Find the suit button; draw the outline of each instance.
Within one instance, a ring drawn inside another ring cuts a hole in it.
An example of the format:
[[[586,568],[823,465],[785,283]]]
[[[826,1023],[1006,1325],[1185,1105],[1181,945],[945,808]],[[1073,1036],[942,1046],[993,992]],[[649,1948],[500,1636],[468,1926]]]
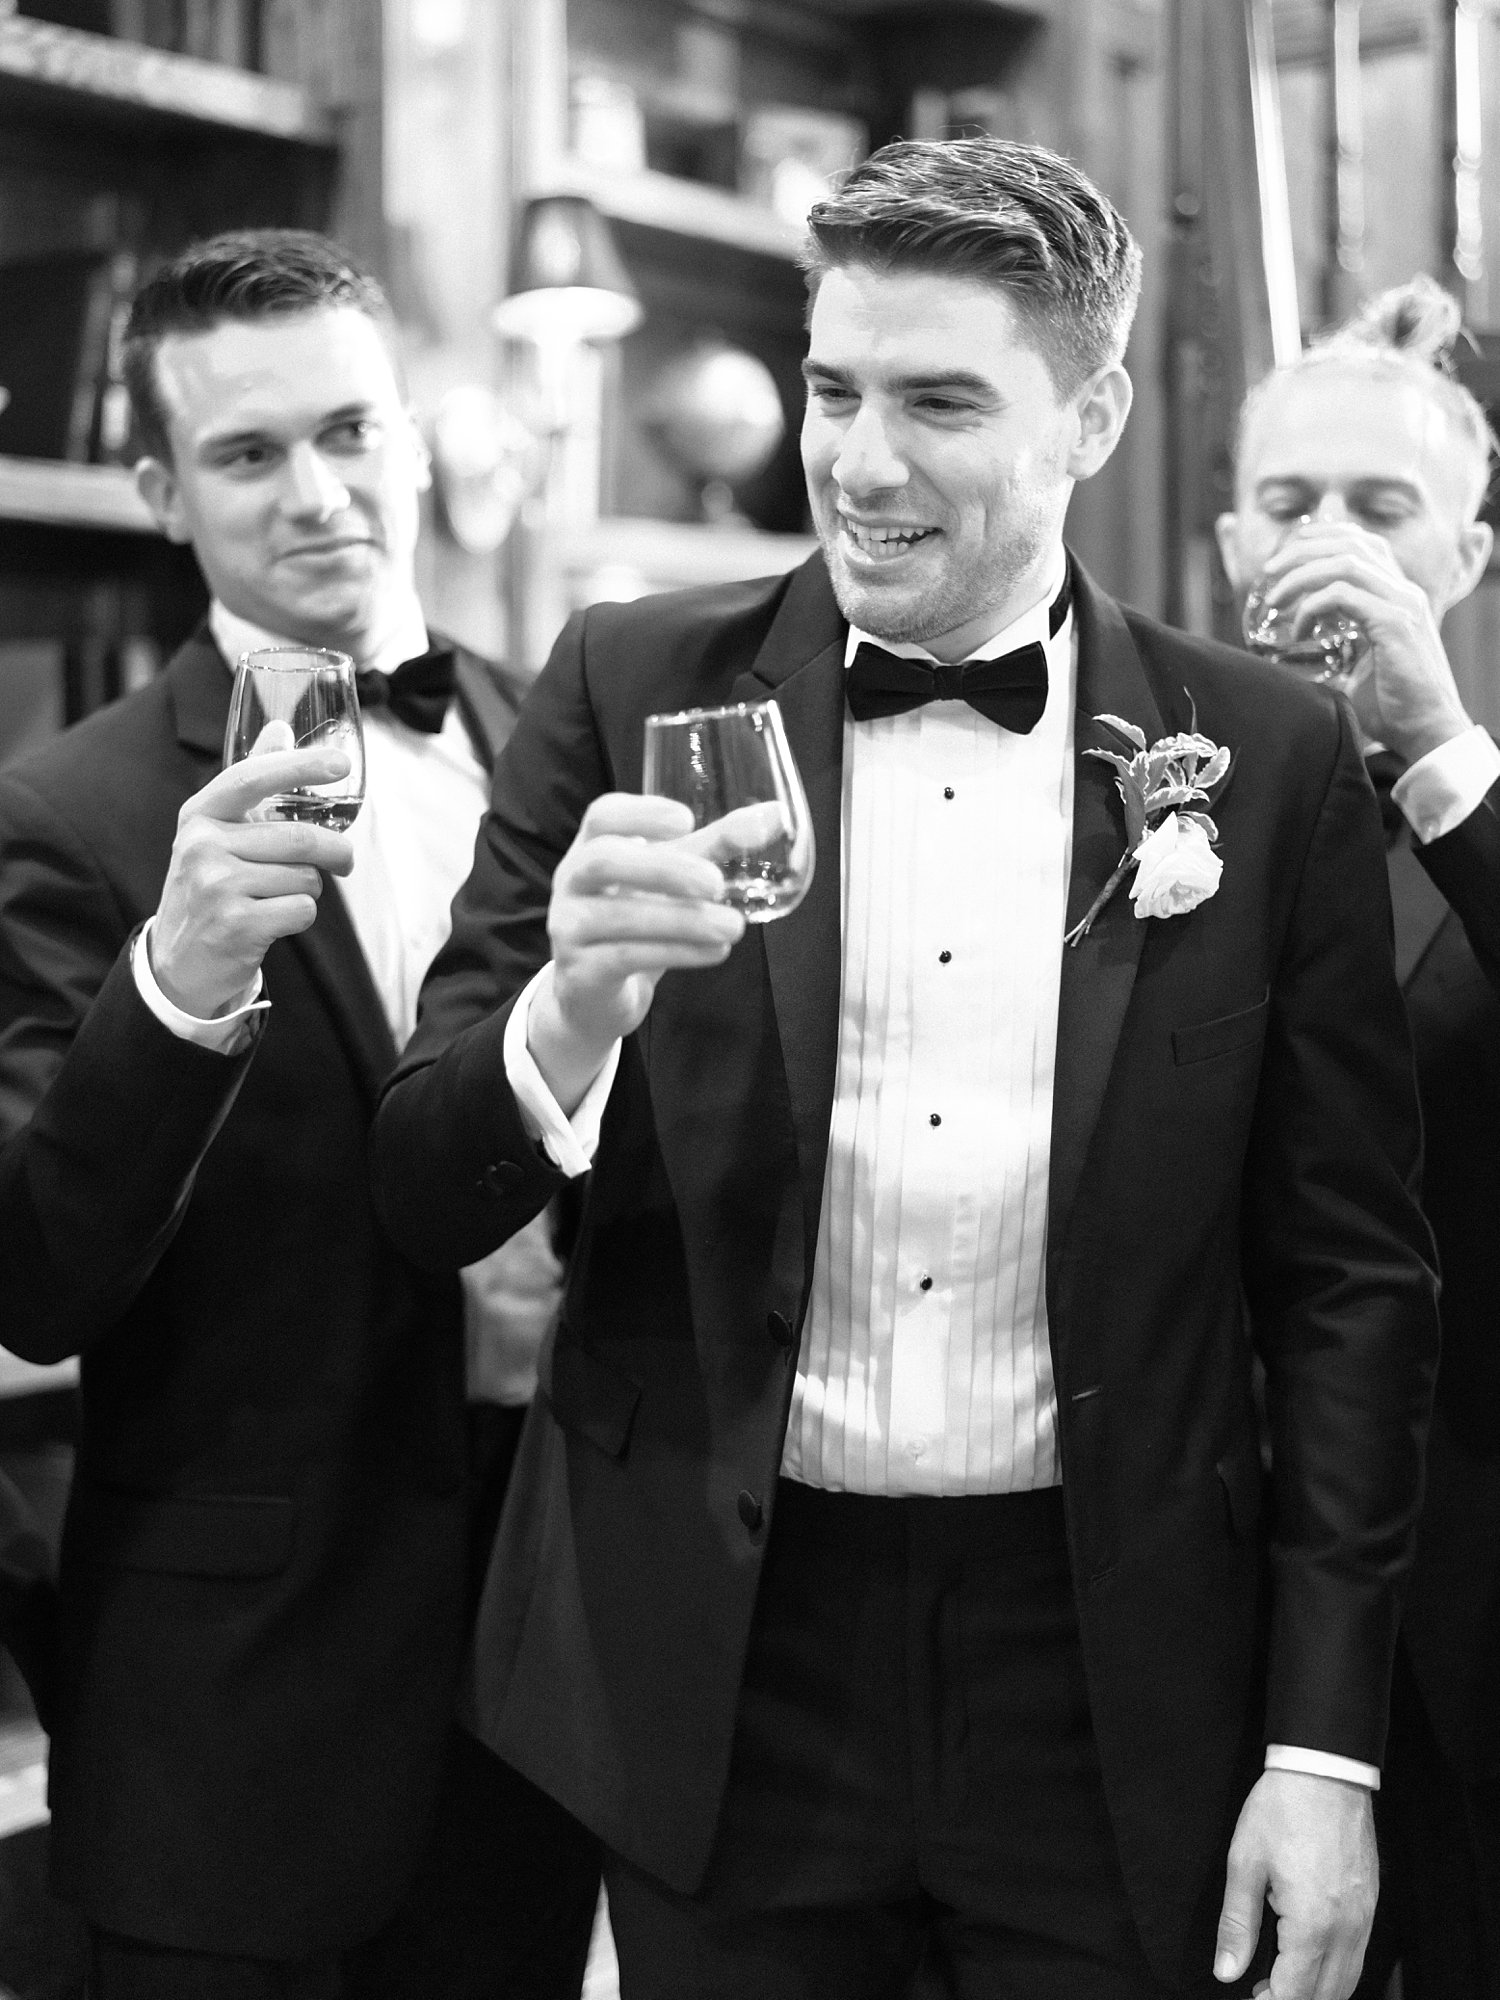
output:
[[[502,1161],[485,1166],[477,1184],[479,1191],[485,1192],[497,1199],[505,1199],[520,1187],[525,1177],[522,1168],[514,1162]]]
[[[747,1531],[754,1533],[763,1525],[764,1511],[760,1501],[748,1489],[739,1493],[737,1505],[739,1517]]]
[[[788,1318],[778,1311],[770,1311],[767,1320],[767,1330],[773,1343],[784,1352],[789,1352],[795,1343],[794,1330]]]

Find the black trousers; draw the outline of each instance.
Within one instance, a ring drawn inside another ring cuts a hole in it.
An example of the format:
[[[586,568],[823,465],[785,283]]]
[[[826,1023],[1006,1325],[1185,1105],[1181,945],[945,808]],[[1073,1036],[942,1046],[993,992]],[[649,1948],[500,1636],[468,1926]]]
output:
[[[610,1855],[604,1869],[626,2000],[898,2000],[917,1975],[966,2000],[1147,2000],[1158,1995],[1126,1901],[1091,1732],[1059,1491],[989,1498],[893,1500],[829,1494],[782,1482],[763,1571],[722,1818],[703,1890],[685,1898]],[[1224,1994],[1205,1965],[1202,1992]]]
[[[1403,2000],[1500,2000],[1500,1781],[1465,1782],[1442,1756],[1403,1646],[1398,1646],[1393,1681],[1391,1721],[1381,1788],[1374,1802],[1383,1876],[1374,1930],[1356,2000],[1382,2000],[1394,1965],[1401,1965]]]

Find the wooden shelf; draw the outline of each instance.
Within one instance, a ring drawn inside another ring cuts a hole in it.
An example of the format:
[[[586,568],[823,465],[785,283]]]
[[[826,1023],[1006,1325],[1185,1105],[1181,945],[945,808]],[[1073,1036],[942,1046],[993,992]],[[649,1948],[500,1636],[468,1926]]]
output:
[[[766,533],[751,527],[701,525],[615,516],[559,538],[558,557],[567,576],[586,587],[608,570],[620,573],[613,581],[635,580],[648,591],[745,580],[783,572],[803,562],[818,546],[813,536]]]
[[[137,492],[130,472],[123,467],[0,456],[0,519],[69,527],[154,534],[159,530]]]
[[[769,210],[715,187],[658,173],[612,174],[571,159],[536,192],[586,194],[609,219],[687,237],[712,241],[739,250],[787,261],[795,260],[803,240],[803,231]]]
[[[296,86],[249,72],[120,40],[16,16],[0,17],[0,113],[28,106],[44,113],[68,107],[135,123],[162,120],[329,148],[335,136],[329,116]]]

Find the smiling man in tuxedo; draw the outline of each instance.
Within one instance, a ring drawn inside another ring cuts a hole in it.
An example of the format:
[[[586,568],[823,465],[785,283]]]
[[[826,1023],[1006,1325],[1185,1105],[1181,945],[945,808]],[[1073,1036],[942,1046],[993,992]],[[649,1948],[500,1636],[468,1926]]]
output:
[[[1068,496],[1110,458],[1131,402],[1123,361],[1140,260],[1119,214],[1070,163],[1041,149],[979,140],[885,147],[812,212],[804,467],[823,551],[791,576],[591,610],[566,628],[519,721],[417,1032],[376,1119],[377,1199],[399,1242],[435,1269],[488,1250],[567,1178],[592,1170],[567,1291],[480,1618],[472,1706],[483,1733],[602,1835],[623,1990],[635,2000],[896,2000],[929,1948],[960,2000],[1083,2000],[1244,1990],[1274,1956],[1278,2000],[1339,2000],[1354,1985],[1375,1896],[1370,1790],[1381,1755],[1399,1584],[1409,1557],[1436,1340],[1408,1043],[1385,938],[1379,824],[1348,715],[1324,691],[1253,680],[1240,655],[1175,635],[1106,598],[1064,550]],[[648,713],[775,696],[810,796],[819,867],[794,913],[748,932],[684,807],[638,795]],[[1116,769],[1087,750],[1130,751],[1135,736],[1213,776],[1210,829],[1152,804],[1154,845],[1133,881]],[[1251,1354],[1264,1357],[1275,1443],[1274,1505],[1264,1512]]]
[[[1376,1812],[1386,1878],[1365,1985],[1380,2000],[1394,1959],[1402,1959],[1409,2000],[1493,2000],[1500,1995],[1500,1275],[1495,1224],[1500,1200],[1500,747],[1466,712],[1439,633],[1443,615],[1477,585],[1491,553],[1492,530],[1478,518],[1489,484],[1492,440],[1484,412],[1447,368],[1460,323],[1456,302],[1427,278],[1373,298],[1359,316],[1254,390],[1241,421],[1235,510],[1218,524],[1227,571],[1242,590],[1263,570],[1301,626],[1320,614],[1348,613],[1367,636],[1350,695],[1384,812],[1398,969],[1413,1031],[1425,1134],[1424,1200],[1442,1265],[1443,1356],[1428,1457],[1428,1487],[1396,1665],[1390,1749]]]
[[[464,1628],[468,1514],[463,1347],[504,1333],[485,1301],[544,1319],[557,1275],[542,1232],[467,1279],[425,1276],[391,1246],[373,1216],[363,1158],[377,1090],[411,1028],[421,974],[444,934],[518,694],[500,669],[428,635],[412,571],[427,453],[403,398],[385,299],[333,243],[305,232],[251,231],[196,245],[151,277],[133,305],[125,364],[145,448],[137,481],[165,534],[194,548],[212,597],[207,619],[148,689],[90,718],[0,777],[0,1290],[6,1344],[36,1360],[82,1355],[83,1432],[62,1550],[61,1671],[53,1705],[51,1862],[54,1885],[91,1923],[93,2000],[472,1993],[577,1995],[598,1875],[590,1843],[554,1806],[450,1725]],[[337,775],[327,756],[290,750],[219,770],[236,655],[287,642],[343,649],[359,667],[367,753],[367,802],[348,835],[256,818],[271,791]],[[441,1794],[441,1872],[427,1853]]]

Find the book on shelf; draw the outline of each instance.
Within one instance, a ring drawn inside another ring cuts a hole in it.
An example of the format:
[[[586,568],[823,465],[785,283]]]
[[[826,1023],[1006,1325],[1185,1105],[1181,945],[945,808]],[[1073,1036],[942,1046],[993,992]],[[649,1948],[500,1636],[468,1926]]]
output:
[[[111,395],[111,351],[114,347],[117,371],[118,342],[136,273],[135,259],[124,251],[73,249],[0,263],[0,385],[8,394],[0,416],[0,452],[17,456],[87,462],[108,456],[126,442],[117,397]]]
[[[259,23],[259,0],[108,0],[110,32],[119,38],[213,62],[244,68],[256,67]]]

